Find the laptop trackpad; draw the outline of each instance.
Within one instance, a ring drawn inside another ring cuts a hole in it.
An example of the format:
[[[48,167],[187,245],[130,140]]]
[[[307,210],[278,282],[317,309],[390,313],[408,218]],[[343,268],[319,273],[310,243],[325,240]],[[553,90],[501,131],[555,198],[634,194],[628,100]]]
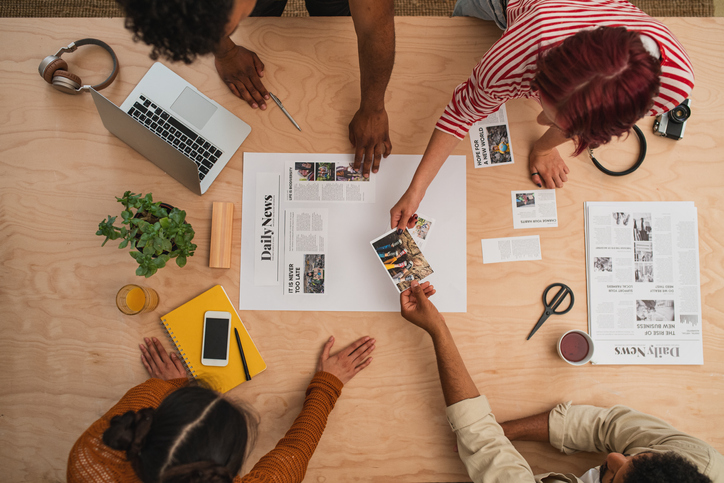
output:
[[[170,108],[180,115],[186,120],[193,124],[199,130],[203,129],[206,124],[217,109],[217,107],[205,99],[188,87],[186,87]]]

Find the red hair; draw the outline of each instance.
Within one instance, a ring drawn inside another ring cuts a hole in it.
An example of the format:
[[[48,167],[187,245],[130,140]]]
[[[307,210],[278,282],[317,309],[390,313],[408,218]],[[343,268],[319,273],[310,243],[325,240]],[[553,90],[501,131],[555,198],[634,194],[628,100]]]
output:
[[[557,120],[567,136],[575,138],[576,148],[575,157],[589,147],[596,147],[629,132],[633,125],[649,111],[659,90],[661,69],[658,61],[644,48],[639,33],[627,30],[623,27],[601,27],[591,30],[583,30],[565,40],[559,45],[541,53],[537,62],[537,71],[533,81],[533,88],[538,90],[543,98],[558,110]]]

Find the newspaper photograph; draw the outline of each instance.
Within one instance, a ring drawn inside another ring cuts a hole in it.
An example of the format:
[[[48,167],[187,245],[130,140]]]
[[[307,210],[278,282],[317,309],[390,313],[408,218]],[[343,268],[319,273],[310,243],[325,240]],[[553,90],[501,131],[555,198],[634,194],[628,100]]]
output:
[[[400,293],[406,290],[410,287],[413,280],[420,282],[433,273],[433,270],[425,258],[415,241],[409,229],[404,230],[401,235],[397,235],[397,230],[393,229],[380,237],[370,242],[378,259],[385,269],[392,282]]]
[[[556,199],[556,190],[525,190],[511,192],[514,229],[531,228],[558,227]]]
[[[356,171],[346,162],[308,162],[286,161],[285,168],[287,185],[286,190],[286,201],[355,202],[373,203],[375,196],[375,176],[365,178],[360,172]]]
[[[697,217],[696,207],[691,202],[623,202],[619,203],[589,202],[585,204],[585,224],[589,310],[589,331],[595,345],[595,353],[592,362],[598,364],[703,364]]]
[[[325,293],[326,273],[325,269],[328,234],[328,209],[286,209],[285,214],[285,268],[284,272],[285,282],[284,293],[288,295],[316,295]]]
[[[429,237],[435,221],[425,215],[418,213],[418,217],[416,222],[412,229],[410,230],[412,237],[420,249],[423,249]]]
[[[256,187],[255,220],[254,224],[255,232],[254,257],[254,284],[261,286],[279,285],[279,241],[282,237],[279,224],[280,188],[280,176],[276,173],[259,173],[256,177]]]
[[[481,239],[481,245],[484,264],[507,262],[541,260],[541,255],[540,238],[538,234],[533,236],[510,237],[489,239]]]
[[[473,124],[470,129],[469,134],[473,153],[474,167],[479,168],[511,164],[515,163],[514,162],[510,137],[510,132],[506,108],[503,104],[497,111],[486,118]]]

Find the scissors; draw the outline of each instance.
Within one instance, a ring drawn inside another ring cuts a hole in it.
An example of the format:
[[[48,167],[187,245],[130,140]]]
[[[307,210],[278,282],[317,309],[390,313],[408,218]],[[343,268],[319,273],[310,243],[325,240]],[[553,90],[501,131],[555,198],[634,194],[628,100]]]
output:
[[[529,340],[543,324],[548,318],[552,314],[562,315],[568,312],[573,308],[574,302],[574,295],[571,289],[566,285],[562,283],[553,283],[546,288],[543,294],[543,301],[545,309],[542,315],[528,336],[526,340]],[[562,311],[557,311],[558,308],[569,294],[570,296],[570,302],[567,308]],[[560,287],[558,291],[549,303],[547,299],[548,292],[555,287]]]

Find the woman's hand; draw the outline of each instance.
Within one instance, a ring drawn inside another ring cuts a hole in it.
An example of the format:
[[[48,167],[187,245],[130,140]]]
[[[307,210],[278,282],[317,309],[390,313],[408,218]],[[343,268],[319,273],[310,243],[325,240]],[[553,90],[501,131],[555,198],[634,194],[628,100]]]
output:
[[[234,95],[244,100],[253,108],[266,109],[265,99],[270,99],[269,94],[261,80],[264,74],[264,65],[257,54],[243,47],[235,45],[229,38],[222,40],[222,45],[215,54],[215,66],[223,82],[227,85]]]
[[[366,367],[372,362],[372,358],[368,357],[375,348],[375,339],[366,336],[359,339],[331,357],[330,352],[335,340],[332,335],[325,344],[317,366],[317,372],[322,371],[330,373],[337,377],[344,385],[359,372]]]
[[[158,339],[154,337],[152,340],[144,337],[145,345],[139,344],[142,354],[142,363],[151,377],[161,379],[165,381],[181,378],[186,378],[187,376],[185,368],[182,362],[175,352],[169,356]]]
[[[415,220],[413,217],[418,208],[421,201],[422,197],[413,192],[408,189],[390,211],[391,219],[391,229],[397,228],[399,234],[406,228],[413,228],[415,224]]]
[[[562,188],[564,183],[568,181],[567,176],[569,169],[556,148],[546,151],[537,151],[535,146],[530,155],[529,166],[532,181],[540,187],[545,187],[551,189],[558,188]]]

